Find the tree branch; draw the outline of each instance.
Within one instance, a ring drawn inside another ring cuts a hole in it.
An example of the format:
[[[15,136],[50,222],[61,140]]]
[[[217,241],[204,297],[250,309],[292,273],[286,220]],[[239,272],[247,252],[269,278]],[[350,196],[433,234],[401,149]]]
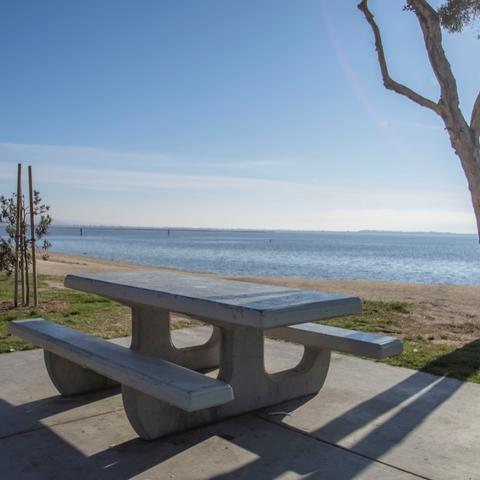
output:
[[[375,45],[383,81],[385,87],[401,95],[405,96],[411,100],[422,106],[430,109],[439,115],[442,116],[441,106],[437,103],[417,93],[408,87],[402,84],[397,82],[390,77],[386,61],[382,40],[379,28],[375,21],[374,17],[368,7],[368,0],[362,0],[358,5],[358,9],[363,13],[373,32],[375,40]]]
[[[471,117],[470,127],[475,137],[476,142],[478,142],[478,138],[480,135],[480,93],[479,93],[474,104]]]
[[[419,22],[422,31],[427,52],[431,66],[440,86],[441,94],[440,104],[444,115],[444,119],[448,128],[452,128],[452,122],[456,125],[457,129],[465,130],[468,126],[460,109],[458,91],[456,81],[452,71],[451,66],[442,47],[442,40],[440,18],[438,14],[432,6],[425,0],[408,0],[407,4],[410,10],[413,10]]]

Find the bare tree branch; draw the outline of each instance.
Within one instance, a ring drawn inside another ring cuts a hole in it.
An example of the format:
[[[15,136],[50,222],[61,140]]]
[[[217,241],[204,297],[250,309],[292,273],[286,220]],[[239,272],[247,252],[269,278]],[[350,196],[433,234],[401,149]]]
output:
[[[390,77],[387,65],[381,36],[379,28],[375,21],[374,17],[368,7],[368,0],[362,0],[358,5],[359,10],[362,11],[373,32],[375,40],[375,45],[383,81],[385,87],[401,95],[405,96],[420,105],[429,108],[442,117],[441,105],[417,93],[408,87],[395,81]]]
[[[476,142],[478,142],[478,138],[480,135],[480,93],[479,93],[474,104],[471,117],[470,127],[472,130],[475,137]]]
[[[468,129],[468,125],[460,109],[458,91],[456,81],[452,71],[451,66],[442,47],[442,40],[440,18],[435,9],[425,0],[408,0],[407,4],[409,9],[413,10],[419,22],[422,31],[427,52],[431,66],[440,86],[441,94],[440,103],[446,125],[448,129],[457,128],[455,134],[461,136],[463,132]]]

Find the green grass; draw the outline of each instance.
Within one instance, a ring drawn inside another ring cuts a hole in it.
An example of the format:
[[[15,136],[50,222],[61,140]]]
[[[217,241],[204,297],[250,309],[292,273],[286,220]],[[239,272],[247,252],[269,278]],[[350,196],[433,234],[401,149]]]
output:
[[[370,301],[366,300],[363,304],[363,313],[360,315],[323,320],[320,322],[344,328],[353,329],[368,332],[377,332],[387,334],[401,334],[401,329],[399,321],[399,314],[408,314],[408,304],[399,302],[392,302]]]
[[[423,340],[413,340],[406,339],[404,342],[404,351],[402,355],[384,360],[384,362],[392,365],[405,367],[415,369],[442,376],[446,376],[462,380],[480,383],[480,340],[473,341],[460,347],[450,344],[432,344]]]
[[[131,327],[131,313],[129,308],[99,296],[69,289],[61,288],[61,278],[39,275],[39,291],[40,303],[37,309],[24,307],[16,310],[12,308],[12,279],[0,274],[0,353],[36,348],[35,346],[8,334],[7,329],[8,321],[18,319],[41,317],[87,333],[105,338],[112,338],[130,335]],[[181,320],[174,323],[174,328],[181,328],[192,324],[187,320]]]
[[[60,277],[39,276],[39,283],[41,303],[37,309],[30,308],[12,309],[12,279],[0,274],[0,353],[36,348],[34,346],[7,333],[7,325],[10,320],[35,317],[39,316],[88,333],[105,338],[111,338],[129,335],[131,326],[130,309],[110,300],[97,296],[73,290],[61,288]],[[362,315],[323,320],[322,323],[357,330],[401,337],[404,341],[404,352],[399,356],[383,360],[387,364],[410,368],[473,382],[480,383],[480,339],[459,347],[448,342],[438,343],[422,336],[408,334],[409,304],[401,302],[393,302],[365,301]],[[180,328],[191,325],[189,319],[183,319],[176,322],[174,328]]]
[[[321,321],[330,325],[362,331],[394,336],[403,338],[404,346],[404,351],[401,355],[378,361],[389,364],[419,370],[442,376],[446,376],[462,380],[480,383],[480,340],[476,340],[460,347],[450,343],[436,343],[420,335],[406,335],[404,324],[408,323],[409,304],[400,302],[393,302],[365,301],[362,315],[337,318]]]

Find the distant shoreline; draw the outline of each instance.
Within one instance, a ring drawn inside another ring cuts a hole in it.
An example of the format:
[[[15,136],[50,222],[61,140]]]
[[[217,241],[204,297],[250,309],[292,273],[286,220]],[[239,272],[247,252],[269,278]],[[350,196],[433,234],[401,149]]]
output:
[[[258,233],[288,233],[345,234],[372,234],[387,235],[391,234],[400,235],[436,235],[467,236],[476,237],[477,233],[436,232],[438,231],[418,231],[384,230],[309,230],[287,229],[265,229],[243,228],[224,228],[202,227],[170,227],[166,226],[158,227],[136,226],[100,225],[55,224],[51,226],[52,230],[56,228],[75,229],[120,230],[150,230],[167,231],[210,232],[215,232]]]

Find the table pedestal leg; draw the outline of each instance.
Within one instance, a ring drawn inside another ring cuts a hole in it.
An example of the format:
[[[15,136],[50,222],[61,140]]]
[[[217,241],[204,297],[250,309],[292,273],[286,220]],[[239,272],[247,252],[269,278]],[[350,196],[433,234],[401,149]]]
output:
[[[170,312],[162,309],[140,306],[132,308],[132,341],[131,348],[137,351],[158,357],[193,370],[200,370],[213,368],[217,368],[219,364],[219,339],[220,335],[217,327],[214,327],[211,337],[206,343],[190,347],[180,348],[175,347],[172,342],[170,328]]]
[[[50,378],[60,394],[67,396],[101,390],[118,385],[118,383],[108,378],[98,374],[90,370],[52,353],[48,351],[44,350],[44,358],[47,370]]]
[[[264,335],[262,330],[246,327],[234,327],[230,328],[220,328],[220,367],[218,378],[232,386],[234,393],[234,400],[224,405],[189,413],[128,387],[122,386],[123,401],[127,415],[133,427],[141,438],[152,439],[171,433],[191,428],[257,409],[318,392],[323,385],[328,371],[330,356],[329,350],[306,347],[302,360],[295,368],[271,375],[266,372],[264,366]],[[142,345],[132,343],[132,348],[138,348],[142,351]]]

